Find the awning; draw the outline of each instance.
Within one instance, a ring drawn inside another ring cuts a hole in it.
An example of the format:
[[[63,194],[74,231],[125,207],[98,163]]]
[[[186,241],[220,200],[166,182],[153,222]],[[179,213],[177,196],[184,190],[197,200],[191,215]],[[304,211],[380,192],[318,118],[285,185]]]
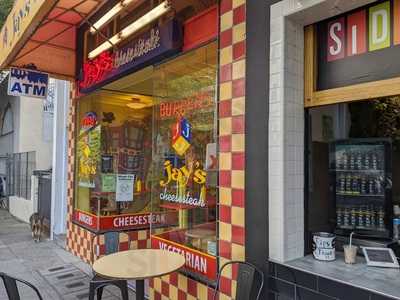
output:
[[[40,71],[48,72],[56,77],[65,78],[75,78],[76,56],[76,30],[83,21],[96,10],[98,9],[105,0],[16,0],[15,4],[2,29],[0,35],[0,69],[6,69],[12,66],[22,67],[33,63]]]

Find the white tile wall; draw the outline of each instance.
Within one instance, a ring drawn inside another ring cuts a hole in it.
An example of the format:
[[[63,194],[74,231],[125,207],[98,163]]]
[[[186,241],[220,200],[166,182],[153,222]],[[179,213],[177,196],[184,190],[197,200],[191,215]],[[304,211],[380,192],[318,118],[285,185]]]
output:
[[[275,260],[283,262],[303,256],[304,246],[304,111],[303,103],[304,87],[304,26],[350,10],[374,1],[369,0],[285,0],[277,3],[271,7],[270,72],[269,158],[269,221],[270,257]]]

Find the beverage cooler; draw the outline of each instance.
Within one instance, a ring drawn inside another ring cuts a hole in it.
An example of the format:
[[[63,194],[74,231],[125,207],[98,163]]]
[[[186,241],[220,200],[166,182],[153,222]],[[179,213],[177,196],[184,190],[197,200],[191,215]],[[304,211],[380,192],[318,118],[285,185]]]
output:
[[[334,142],[330,144],[329,165],[331,177],[331,190],[335,201],[336,215],[336,220],[335,233],[339,235],[348,235],[353,231],[359,235],[372,238],[386,238],[390,239],[392,236],[392,218],[391,175],[391,143],[390,139],[348,139]]]

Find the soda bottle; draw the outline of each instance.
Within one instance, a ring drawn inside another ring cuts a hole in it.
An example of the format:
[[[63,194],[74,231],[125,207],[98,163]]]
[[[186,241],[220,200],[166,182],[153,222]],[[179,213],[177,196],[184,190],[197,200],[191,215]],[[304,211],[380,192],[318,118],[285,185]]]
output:
[[[357,152],[356,157],[356,169],[358,170],[362,170],[362,154],[361,152]]]
[[[370,170],[370,153],[368,152],[366,152],[364,158],[364,169],[368,170],[369,168]]]
[[[364,221],[364,211],[362,206],[361,205],[358,211],[358,225],[359,227],[363,227],[365,226]]]
[[[350,215],[349,208],[347,207],[344,208],[343,219],[343,225],[346,227],[348,227],[350,223]]]
[[[348,156],[347,152],[344,152],[342,156],[342,168],[343,170],[347,170],[348,168]]]
[[[346,177],[346,189],[345,193],[348,194],[352,194],[352,178],[350,174],[349,173]]]
[[[336,213],[336,217],[337,227],[341,227],[343,223],[342,222],[342,211],[341,207],[338,207]]]
[[[375,170],[379,169],[378,168],[378,161],[376,152],[373,152],[371,156],[372,165],[372,169]]]
[[[365,217],[365,227],[370,228],[371,226],[371,212],[369,208],[369,207],[366,208]]]
[[[350,223],[352,227],[356,227],[357,221],[357,216],[356,209],[353,207],[351,210],[351,217],[350,221],[351,221]]]
[[[352,152],[350,152],[349,157],[349,168],[350,170],[354,170],[355,168],[355,154]]]
[[[372,227],[376,227],[377,223],[376,225],[376,212],[374,206],[372,206],[370,210],[370,214],[371,224]]]
[[[381,195],[383,194],[382,179],[383,178],[375,178],[375,191],[377,195]]]
[[[361,176],[360,185],[360,193],[363,195],[367,194],[367,180],[365,175],[363,175]]]
[[[368,182],[368,194],[373,195],[375,194],[374,183],[374,179],[371,177],[369,177]]]
[[[360,194],[359,177],[355,175],[355,176],[352,177],[352,189],[351,187],[352,193],[353,195],[357,195]]]
[[[385,213],[382,207],[380,207],[378,213],[378,226],[380,229],[384,229],[385,227],[385,223],[384,219],[385,217]]]

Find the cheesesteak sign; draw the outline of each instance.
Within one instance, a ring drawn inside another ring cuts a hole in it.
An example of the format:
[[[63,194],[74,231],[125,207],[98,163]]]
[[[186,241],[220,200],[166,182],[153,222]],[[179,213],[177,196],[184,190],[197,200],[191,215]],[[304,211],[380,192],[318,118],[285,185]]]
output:
[[[88,93],[110,82],[137,70],[156,62],[169,55],[171,55],[179,51],[182,45],[182,29],[178,22],[173,20],[160,27],[156,26],[146,33],[130,42],[122,48],[117,50],[113,53],[108,51],[104,52],[94,59],[83,64],[79,82],[80,92],[84,93]]]

